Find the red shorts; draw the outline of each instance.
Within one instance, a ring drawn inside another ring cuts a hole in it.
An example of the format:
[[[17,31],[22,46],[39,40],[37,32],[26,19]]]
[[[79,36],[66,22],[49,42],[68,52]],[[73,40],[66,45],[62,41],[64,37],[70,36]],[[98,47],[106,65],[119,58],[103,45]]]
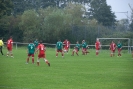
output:
[[[83,48],[82,51],[87,51],[87,49],[85,48]]]
[[[118,48],[119,53],[121,50],[121,48]]]
[[[65,45],[64,49],[67,50],[70,48],[66,46]]]
[[[112,50],[110,51],[114,53],[115,51],[116,50]]]
[[[96,50],[100,50],[100,48],[96,48]]]
[[[78,52],[78,49],[76,48],[72,51],[77,52]]]
[[[12,51],[12,47],[7,47],[8,52],[9,51]]]
[[[39,53],[38,58],[45,58],[45,54],[40,54]]]
[[[28,54],[29,58],[30,56],[34,57],[34,54]]]
[[[62,52],[62,49],[58,50],[57,48],[57,52]]]

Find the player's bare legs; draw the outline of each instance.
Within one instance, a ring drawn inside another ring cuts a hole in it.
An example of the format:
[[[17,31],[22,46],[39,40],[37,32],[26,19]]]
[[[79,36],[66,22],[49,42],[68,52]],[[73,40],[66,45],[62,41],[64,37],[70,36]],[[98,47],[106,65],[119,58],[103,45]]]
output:
[[[113,53],[111,49],[110,57],[114,56],[113,55]]]
[[[50,66],[50,64],[48,60],[44,58],[45,63],[49,66]]]
[[[72,55],[70,56],[74,56],[74,54],[76,51],[75,46],[72,52]]]
[[[74,53],[76,53],[77,57],[78,55],[79,57],[77,49],[74,49],[71,56],[74,56]]]
[[[40,64],[40,58],[37,58],[37,66],[41,65]]]
[[[13,55],[12,51],[8,51],[7,54],[7,58],[9,55],[13,58],[14,58]]]
[[[62,50],[61,55],[62,53],[62,57],[64,57],[64,52]]]
[[[27,60],[26,64],[30,63],[29,62],[29,60],[30,56],[29,55],[27,59],[26,62]]]
[[[99,53],[99,50],[96,50],[96,55],[100,54]]]
[[[7,58],[9,55],[9,50],[7,53]]]
[[[27,59],[26,65],[27,64],[29,63],[30,56],[30,54]],[[34,64],[34,55],[32,55],[32,64]]]
[[[78,53],[78,51],[76,51],[77,56],[79,56]]]
[[[74,51],[73,49],[71,57],[72,56],[74,56],[75,49]]]
[[[89,53],[90,52],[86,50],[85,54],[86,52],[86,56],[88,52]]]
[[[85,55],[86,53],[85,49],[82,49],[82,55]]]
[[[58,57],[58,52],[56,52],[56,57]]]
[[[32,62],[34,65],[34,57],[32,57]]]
[[[113,56],[115,56],[115,51],[113,49]]]
[[[121,56],[121,49],[118,49],[118,56]]]
[[[111,57],[115,56],[115,51],[113,50],[112,49],[110,55]]]

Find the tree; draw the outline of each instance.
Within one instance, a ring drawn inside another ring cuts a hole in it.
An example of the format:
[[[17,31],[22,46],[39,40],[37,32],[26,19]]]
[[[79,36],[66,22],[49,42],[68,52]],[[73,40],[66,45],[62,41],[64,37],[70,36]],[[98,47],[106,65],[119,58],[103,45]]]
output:
[[[39,18],[38,13],[37,14],[35,10],[28,10],[26,11],[25,11],[21,17],[21,23],[20,21],[19,27],[23,32],[24,36],[24,40],[28,42],[30,39],[35,39],[39,37],[37,37],[39,33],[39,26],[40,26],[39,22]]]
[[[86,4],[84,3],[89,3],[89,0],[12,0],[14,5],[13,13],[14,15],[21,14],[26,10],[33,9],[37,10],[41,8],[43,9],[49,7],[49,6],[61,8],[65,8],[68,4],[76,2],[74,3]]]
[[[30,9],[38,10],[40,8],[45,8],[49,6],[56,6],[56,4],[54,0],[12,0],[14,5],[13,15],[14,14],[15,15],[20,14],[24,14],[22,13],[26,10],[32,10]]]
[[[84,8],[81,4],[68,4],[68,6],[64,8],[65,13],[67,13],[71,15],[72,16],[71,23],[73,25],[82,25],[85,24],[83,25],[87,24],[87,21],[85,21],[89,19],[85,19],[81,16],[86,12],[85,6]]]
[[[133,31],[133,7],[131,7],[130,3],[129,6],[131,10],[131,16],[129,20],[131,21],[131,24],[129,26],[131,31]]]
[[[116,25],[117,25],[116,30],[119,31],[124,32],[129,30],[129,20],[127,19],[122,19],[118,21]]]
[[[55,43],[59,38],[64,40],[68,35],[67,33],[70,31],[70,22],[68,21],[71,21],[71,15],[67,13],[66,13],[61,9],[49,7],[45,9],[43,9],[40,11],[39,12],[40,16],[39,16],[41,23],[42,34],[43,33],[41,36],[44,38],[45,42]],[[47,39],[48,38],[50,39]]]
[[[112,6],[108,6],[106,2],[106,0],[94,0],[90,2],[90,8],[91,6],[90,11],[90,16],[91,14],[92,18],[95,18],[98,22],[99,23],[100,23],[105,26],[114,26],[116,21],[115,19],[116,17],[114,14],[113,12],[112,14],[111,7]]]
[[[2,18],[2,16],[7,15],[11,15],[12,7],[13,9],[13,4],[11,0],[0,0],[0,18]]]
[[[13,36],[14,41],[22,41],[23,35],[22,29],[21,31],[18,27],[18,25],[20,22],[21,21],[20,16],[17,16],[15,17],[11,15],[12,16],[5,16],[7,15],[3,16],[0,20],[0,37],[3,37],[5,41],[6,40],[10,37],[8,36]]]

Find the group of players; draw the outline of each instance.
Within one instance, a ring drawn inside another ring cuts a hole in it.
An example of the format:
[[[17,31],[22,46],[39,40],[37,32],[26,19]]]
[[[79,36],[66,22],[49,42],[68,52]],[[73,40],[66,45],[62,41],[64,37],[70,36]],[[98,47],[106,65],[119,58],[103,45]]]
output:
[[[43,58],[45,62],[48,66],[50,66],[50,62],[46,59],[45,53],[46,49],[45,45],[41,42],[43,41],[38,42],[37,38],[34,42],[30,41],[29,45],[28,43],[27,52],[28,56],[26,60],[26,64],[30,63],[29,62],[30,56],[32,57],[32,62],[34,65],[34,54],[37,53],[38,53],[37,64],[39,67],[40,63],[40,58]],[[63,42],[60,41],[62,40],[58,40],[58,42],[56,44],[56,57],[58,57],[58,54],[60,51],[63,58],[64,56],[65,51],[67,54],[68,52],[70,47],[70,43],[67,39]],[[77,56],[79,56],[78,52],[79,52],[81,46],[82,54],[83,55],[85,55],[90,52],[88,50],[89,47],[84,39],[82,42],[82,44],[78,44],[80,43],[77,41],[75,46],[74,47],[73,52],[72,50],[72,55],[70,56],[74,56],[75,52]],[[122,56],[121,55],[122,45],[120,41],[119,40],[117,45],[113,42],[115,41],[112,41],[109,47],[110,51],[110,55],[112,58],[115,54],[115,50],[118,49],[118,57]],[[8,39],[7,44],[7,49],[8,51],[6,55],[8,56],[6,57],[11,56],[13,59],[14,57],[12,51],[13,44],[13,40],[12,36]],[[99,53],[100,47],[101,49],[101,44],[98,38],[95,43],[96,55],[100,54]],[[3,44],[4,46],[2,39],[0,39],[0,50],[2,55],[3,55],[2,48]],[[132,58],[133,56],[133,51],[132,53]]]
[[[34,42],[30,41],[30,43],[28,45],[27,50],[28,56],[26,60],[26,64],[30,63],[29,62],[30,56],[32,56],[32,62],[34,65],[34,54],[37,53],[38,53],[37,64],[39,67],[40,63],[40,58],[43,58],[45,62],[49,67],[50,65],[50,64],[48,60],[46,59],[45,54],[46,48],[42,43],[42,41],[38,42],[37,38]],[[13,58],[14,58],[12,51],[13,47],[13,40],[12,35],[7,41],[7,49],[8,51],[6,55],[7,57],[10,56]],[[2,51],[2,46],[4,45],[2,40],[0,40],[1,50],[2,55],[4,55]]]
[[[79,56],[78,51],[79,53],[80,47],[82,47],[82,55],[85,55],[90,52],[88,51],[89,47],[85,41],[86,40],[83,40],[81,46],[78,41],[77,41],[75,46],[74,47],[73,52],[72,50],[72,55],[70,56],[74,56],[74,54],[75,52],[77,56]],[[57,49],[56,57],[57,57],[59,52],[63,53],[62,54],[62,57],[64,57],[64,52],[68,52],[70,46],[70,42],[66,39],[63,43],[59,40],[56,45]],[[113,42],[115,41],[112,41],[109,47],[110,51],[110,55],[112,58],[115,54],[115,50],[118,49],[118,57],[122,56],[121,55],[122,45],[119,40],[117,45]],[[95,43],[96,55],[100,54],[99,53],[100,47],[101,49],[101,44],[98,38]],[[64,48],[63,46],[64,43]],[[133,58],[133,53],[132,56]]]
[[[122,45],[120,41],[118,41],[117,45],[113,42],[115,41],[112,41],[109,48],[110,50],[110,54],[111,58],[113,56],[115,56],[115,51],[117,47],[118,51],[118,56],[116,57],[121,57],[121,55]],[[133,55],[132,54],[132,56],[133,56]]]

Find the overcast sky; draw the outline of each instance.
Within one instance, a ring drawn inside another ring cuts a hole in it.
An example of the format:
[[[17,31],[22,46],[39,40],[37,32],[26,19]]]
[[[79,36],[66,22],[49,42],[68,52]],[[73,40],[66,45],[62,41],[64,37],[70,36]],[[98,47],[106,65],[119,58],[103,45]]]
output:
[[[115,13],[115,14],[117,18],[115,19],[121,20],[119,19],[127,18],[126,14],[127,15],[130,17],[131,15],[131,10],[128,4],[132,5],[130,6],[133,7],[133,0],[106,0],[108,5],[110,5],[112,7],[112,11],[117,13]],[[124,13],[118,13],[120,12],[126,12]]]

